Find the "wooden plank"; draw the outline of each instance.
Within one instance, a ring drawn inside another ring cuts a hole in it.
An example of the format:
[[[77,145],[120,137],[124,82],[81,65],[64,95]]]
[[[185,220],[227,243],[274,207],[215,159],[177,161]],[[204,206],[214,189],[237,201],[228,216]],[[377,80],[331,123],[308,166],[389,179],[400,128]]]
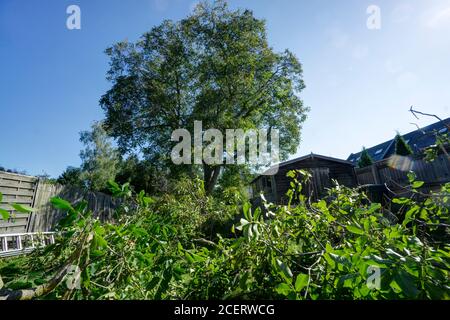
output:
[[[4,179],[0,179],[0,185],[3,186],[13,187],[25,189],[34,189],[35,183],[31,182],[27,182],[12,180]]]
[[[28,182],[34,182],[38,179],[35,177],[18,174],[4,172],[0,172],[0,179],[5,179],[21,181]]]
[[[34,189],[27,189],[12,187],[6,187],[0,186],[0,194],[1,192],[4,196],[7,195],[13,195],[30,196],[34,196]]]
[[[14,222],[0,222],[0,228],[18,227],[25,227],[27,225],[27,221],[26,219],[22,219]],[[0,221],[4,221],[2,220],[0,220]]]
[[[12,195],[3,195],[3,199],[2,199],[1,203],[32,203],[33,197],[31,196]]]
[[[29,213],[23,213],[13,212],[11,215],[11,219],[25,219],[23,218],[28,219],[30,215]]]
[[[25,226],[10,226],[12,227],[4,228],[0,228],[0,233],[3,234],[20,233],[24,233],[26,230]]]

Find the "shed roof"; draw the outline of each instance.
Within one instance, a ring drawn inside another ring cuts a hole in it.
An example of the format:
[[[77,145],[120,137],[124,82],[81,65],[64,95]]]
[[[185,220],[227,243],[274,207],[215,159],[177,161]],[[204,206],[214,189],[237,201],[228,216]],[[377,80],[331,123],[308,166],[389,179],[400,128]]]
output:
[[[436,140],[435,132],[443,133],[448,132],[447,126],[450,125],[450,117],[448,118],[437,122],[427,126],[408,133],[402,136],[415,153],[419,153],[425,148],[435,144]],[[379,161],[387,158],[395,152],[394,138],[372,147],[366,149],[369,154],[374,161]],[[359,160],[361,155],[361,151],[359,152],[350,154],[347,160],[356,165]]]
[[[345,160],[327,156],[312,153],[307,155],[306,155],[283,162],[278,164],[278,167],[281,168],[287,165],[298,162],[301,162],[308,159],[312,159],[316,158],[329,161],[336,162],[346,165],[351,166],[355,166],[352,162]],[[252,180],[251,184],[252,183],[256,180],[262,176],[266,176],[263,174]],[[271,171],[272,167],[273,168],[277,166],[272,166],[270,169],[269,169],[265,171],[266,173]]]

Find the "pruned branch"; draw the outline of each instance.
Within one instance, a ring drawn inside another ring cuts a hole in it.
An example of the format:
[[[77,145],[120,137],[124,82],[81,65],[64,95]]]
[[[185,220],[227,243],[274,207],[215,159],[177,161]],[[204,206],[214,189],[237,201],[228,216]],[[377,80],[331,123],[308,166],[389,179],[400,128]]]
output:
[[[444,125],[448,130],[450,133],[450,124],[446,124],[440,117],[434,114],[427,113],[416,110],[413,109],[413,106],[411,106],[409,111],[418,119],[419,119],[418,114],[421,115],[431,117],[433,117],[437,119],[444,124]],[[439,145],[439,147],[446,156],[450,159],[450,156],[445,147],[441,145]],[[413,124],[416,125],[418,128],[417,124]],[[437,135],[436,133],[436,137],[437,139]]]
[[[4,289],[0,289],[0,300],[31,300],[38,297],[43,296],[51,292],[62,282],[64,278],[70,270],[71,264],[69,263],[59,270],[55,276],[48,282],[44,284],[40,285],[35,288],[18,290]]]
[[[0,289],[0,300],[31,300],[45,295],[51,292],[64,280],[65,276],[71,272],[74,261],[78,261],[83,251],[83,249],[87,248],[93,238],[92,234],[88,234],[82,242],[83,244],[78,247],[69,258],[66,263],[48,282],[38,286],[35,288],[15,290],[7,289]]]
[[[442,122],[444,121],[438,116],[434,114],[425,113],[420,111],[416,110],[413,109],[413,106],[411,106],[409,111],[413,114],[416,119],[419,119],[418,114],[421,115],[431,117],[433,117]],[[444,123],[444,124],[450,131],[450,125],[448,125]]]

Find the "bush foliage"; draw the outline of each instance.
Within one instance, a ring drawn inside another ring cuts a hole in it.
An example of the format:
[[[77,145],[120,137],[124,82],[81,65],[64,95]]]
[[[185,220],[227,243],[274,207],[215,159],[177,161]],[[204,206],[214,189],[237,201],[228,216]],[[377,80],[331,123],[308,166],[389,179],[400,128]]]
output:
[[[110,184],[112,193],[125,200],[118,210],[116,220],[103,223],[93,218],[83,202],[72,205],[61,199],[53,199],[53,204],[68,213],[60,225],[59,238],[55,244],[35,251],[31,255],[0,261],[0,273],[5,284],[4,292],[8,293],[50,282],[62,267],[69,264],[77,266],[81,272],[80,289],[69,289],[64,281],[40,298],[89,299],[444,299],[450,298],[449,275],[450,266],[449,227],[449,204],[450,184],[443,186],[441,192],[425,197],[417,190],[423,185],[410,174],[412,197],[393,199],[390,205],[398,207],[396,215],[379,204],[370,202],[365,195],[357,190],[335,185],[325,199],[312,203],[302,195],[301,189],[309,174],[303,171],[289,172],[293,182],[289,194],[292,205],[281,206],[264,202],[264,207],[253,210],[248,202],[240,206],[242,200],[231,191],[225,191],[221,200],[207,196],[201,181],[184,179],[176,186],[171,195],[153,199],[143,193],[133,194],[128,185]]]

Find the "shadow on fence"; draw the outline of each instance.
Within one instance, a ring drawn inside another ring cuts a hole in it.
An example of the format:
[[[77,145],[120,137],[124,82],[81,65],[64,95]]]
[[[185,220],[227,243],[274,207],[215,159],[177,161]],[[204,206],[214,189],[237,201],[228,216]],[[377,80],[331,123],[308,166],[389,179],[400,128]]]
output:
[[[370,166],[362,168],[356,168],[355,171],[359,185],[368,185],[373,184],[377,185],[386,184],[391,190],[400,190],[409,184],[407,173],[412,170],[416,175],[417,180],[425,182],[424,189],[431,190],[436,190],[442,185],[450,181],[450,162],[448,158],[445,154],[441,154],[434,161],[430,162],[425,161],[423,156],[409,156],[407,157],[395,155],[387,159],[377,162]]]

